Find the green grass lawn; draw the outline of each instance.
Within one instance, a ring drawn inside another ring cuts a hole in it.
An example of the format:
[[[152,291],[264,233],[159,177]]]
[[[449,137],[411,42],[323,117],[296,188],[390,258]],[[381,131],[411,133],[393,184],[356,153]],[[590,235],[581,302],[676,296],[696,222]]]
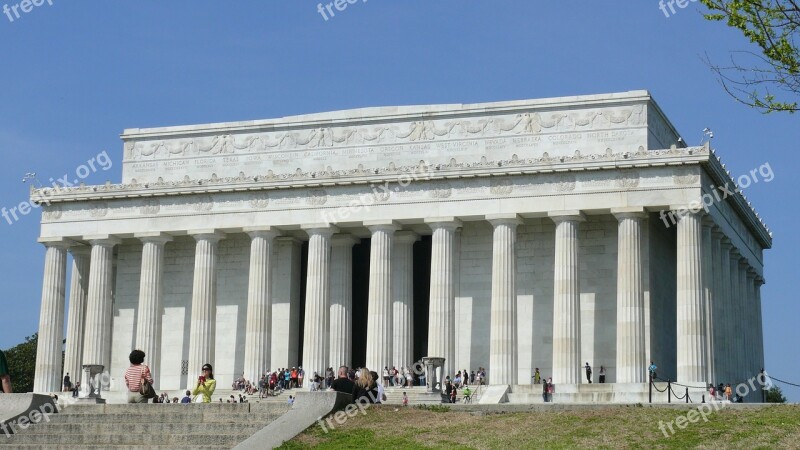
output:
[[[800,449],[800,405],[778,405],[759,409],[739,409],[728,407],[709,412],[707,423],[698,415],[698,423],[687,423],[682,430],[673,424],[675,433],[666,438],[658,424],[673,421],[680,416],[686,417],[688,410],[635,407],[614,407],[598,410],[490,414],[397,407],[391,406],[373,407],[339,425],[327,432],[317,424],[280,448],[285,450],[358,448],[363,449],[512,449],[639,448],[705,448]]]

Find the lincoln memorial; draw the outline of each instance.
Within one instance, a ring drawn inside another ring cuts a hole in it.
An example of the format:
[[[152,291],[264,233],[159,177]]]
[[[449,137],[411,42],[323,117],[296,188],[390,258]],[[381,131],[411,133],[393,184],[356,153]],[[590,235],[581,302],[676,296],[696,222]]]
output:
[[[219,386],[228,387],[239,375],[255,381],[270,368],[302,366],[308,375],[336,366],[407,367],[424,357],[443,357],[445,374],[485,367],[489,385],[507,387],[506,393],[523,392],[536,367],[565,392],[587,382],[582,366],[605,367],[608,387],[647,386],[649,362],[658,364],[658,377],[693,386],[741,382],[757,375],[764,362],[760,288],[764,282],[763,251],[773,245],[770,233],[708,143],[689,148],[647,91],[467,105],[379,107],[243,122],[124,130],[121,183],[33,189],[32,199],[42,204],[40,243],[46,247],[34,391],[57,392],[65,372],[77,379],[84,365],[101,365],[111,378],[111,393],[125,391],[122,379],[132,349],[144,350],[158,390],[183,390],[194,381],[204,363],[212,363]]]

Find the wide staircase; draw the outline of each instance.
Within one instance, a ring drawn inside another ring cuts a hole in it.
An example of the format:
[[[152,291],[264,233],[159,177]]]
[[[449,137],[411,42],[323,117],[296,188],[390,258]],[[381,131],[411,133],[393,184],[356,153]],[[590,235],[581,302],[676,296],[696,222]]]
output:
[[[0,437],[0,448],[64,450],[85,449],[142,449],[231,449],[288,411],[289,407],[286,403],[276,400],[236,404],[220,403],[200,404],[73,405],[61,409],[59,413],[49,415],[39,424],[20,430],[8,438]]]
[[[407,394],[410,406],[417,405],[441,404],[442,403],[439,399],[431,400],[430,396],[426,395],[426,387],[422,386],[415,386],[410,388],[406,387],[390,387],[385,390],[387,401],[382,403],[390,405],[402,405],[402,396],[404,391]],[[470,386],[472,393],[470,403],[477,404],[482,394],[486,387]],[[457,403],[464,404],[463,392],[463,388],[458,390]]]

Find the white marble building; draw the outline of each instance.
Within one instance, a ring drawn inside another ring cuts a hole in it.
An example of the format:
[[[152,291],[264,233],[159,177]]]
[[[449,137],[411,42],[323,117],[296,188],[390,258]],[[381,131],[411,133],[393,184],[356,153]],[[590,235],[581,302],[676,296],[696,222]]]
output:
[[[649,360],[657,361],[660,376],[692,385],[741,381],[756,375],[763,364],[760,287],[763,283],[763,250],[771,247],[771,234],[742,195],[713,197],[734,182],[709,147],[687,148],[647,91],[484,104],[371,108],[249,122],[125,130],[122,183],[33,191],[33,199],[45,199],[40,240],[46,250],[35,391],[57,391],[63,372],[77,374],[84,363],[107,367],[118,391],[131,349],[144,349],[160,390],[183,389],[206,362],[213,364],[221,387],[243,373],[252,380],[269,368],[303,366],[308,373],[337,365],[407,366],[422,356],[444,356],[447,373],[486,366],[491,385],[528,385],[535,367],[561,385],[585,383],[583,363],[607,370],[607,383],[646,383]],[[705,193],[709,200],[707,210],[695,207]],[[66,337],[64,368],[60,352]]]

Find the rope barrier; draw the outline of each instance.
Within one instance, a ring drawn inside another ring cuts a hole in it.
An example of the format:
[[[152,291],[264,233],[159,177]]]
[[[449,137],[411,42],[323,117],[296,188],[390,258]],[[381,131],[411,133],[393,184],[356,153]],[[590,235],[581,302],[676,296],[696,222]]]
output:
[[[776,381],[780,383],[796,387],[800,387],[800,384],[797,384],[784,381],[773,376],[769,375],[768,378],[774,381]]]
[[[676,400],[684,400],[688,394],[683,395],[685,396],[680,396],[670,387],[670,389],[672,393]]]
[[[651,381],[651,383],[653,387],[657,392],[662,393],[666,392],[668,388],[669,387],[665,387],[663,390],[659,390],[655,384],[655,382]]]

